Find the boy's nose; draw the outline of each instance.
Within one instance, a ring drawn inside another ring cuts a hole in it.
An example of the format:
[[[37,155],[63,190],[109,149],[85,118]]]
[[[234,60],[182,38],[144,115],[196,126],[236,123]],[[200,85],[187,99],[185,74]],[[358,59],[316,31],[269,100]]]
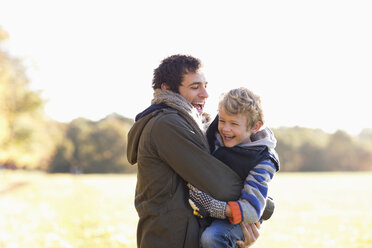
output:
[[[230,126],[228,125],[224,125],[222,129],[222,130],[227,132],[231,130]]]

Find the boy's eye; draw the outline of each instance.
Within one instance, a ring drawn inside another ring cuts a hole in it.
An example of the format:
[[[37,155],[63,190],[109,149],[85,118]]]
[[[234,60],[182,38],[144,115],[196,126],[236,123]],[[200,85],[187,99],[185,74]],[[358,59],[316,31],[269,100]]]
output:
[[[220,123],[224,123],[226,121],[222,120],[219,120]]]

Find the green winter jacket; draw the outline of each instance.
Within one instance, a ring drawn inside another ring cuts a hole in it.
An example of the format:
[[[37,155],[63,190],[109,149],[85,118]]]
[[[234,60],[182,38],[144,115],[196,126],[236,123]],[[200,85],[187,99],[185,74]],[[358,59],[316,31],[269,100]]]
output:
[[[188,247],[195,248],[199,247],[199,234],[200,230],[198,220],[193,214],[188,202],[188,189],[185,182],[190,183],[201,190],[208,193],[215,198],[222,201],[237,200],[243,187],[242,181],[238,175],[223,163],[210,155],[208,145],[203,134],[194,120],[190,111],[192,107],[181,95],[168,91],[156,90],[152,104],[165,103],[171,108],[162,108],[148,114],[135,122],[128,134],[127,156],[129,162],[138,166],[137,183],[135,195],[135,206],[139,216],[139,221],[137,229],[137,244],[139,248],[156,247],[173,248]],[[174,98],[177,98],[176,105]]]

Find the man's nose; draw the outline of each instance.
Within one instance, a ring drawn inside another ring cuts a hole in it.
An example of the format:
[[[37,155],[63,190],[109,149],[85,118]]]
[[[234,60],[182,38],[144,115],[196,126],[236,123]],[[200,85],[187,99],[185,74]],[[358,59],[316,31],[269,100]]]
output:
[[[201,88],[199,95],[200,97],[204,98],[208,98],[209,96],[207,91],[206,86],[203,85]]]

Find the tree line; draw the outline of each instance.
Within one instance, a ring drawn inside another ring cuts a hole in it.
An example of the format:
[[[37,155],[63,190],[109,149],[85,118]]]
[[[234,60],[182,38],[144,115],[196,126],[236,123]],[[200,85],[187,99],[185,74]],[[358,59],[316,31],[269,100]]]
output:
[[[134,121],[116,114],[112,114],[97,122],[81,118],[76,119],[67,124],[63,124],[63,137],[56,145],[55,151],[46,169],[49,172],[54,172],[89,173],[130,173],[136,171],[136,167],[129,164],[126,158],[127,133]]]
[[[29,86],[30,83],[26,73],[26,69],[21,60],[10,55],[2,46],[9,34],[0,27],[0,169],[16,169],[41,170],[53,173],[136,173],[136,166],[130,165],[126,158],[127,133],[133,124],[133,120],[114,113],[98,121],[79,118],[67,123],[61,123],[46,117],[44,110],[45,101],[41,96],[41,92],[31,90]],[[312,129],[300,127],[282,127],[273,130],[277,139],[277,150],[281,163],[281,171],[351,171],[372,170],[372,129],[365,129],[357,136],[352,136],[341,130],[331,134],[318,129]]]
[[[365,129],[356,137],[350,135],[344,131],[339,130],[332,134],[327,133],[319,129],[313,129],[298,127],[284,127],[273,130],[277,139],[277,145],[276,149],[279,155],[281,166],[281,171],[363,171],[372,170],[372,129]]]

